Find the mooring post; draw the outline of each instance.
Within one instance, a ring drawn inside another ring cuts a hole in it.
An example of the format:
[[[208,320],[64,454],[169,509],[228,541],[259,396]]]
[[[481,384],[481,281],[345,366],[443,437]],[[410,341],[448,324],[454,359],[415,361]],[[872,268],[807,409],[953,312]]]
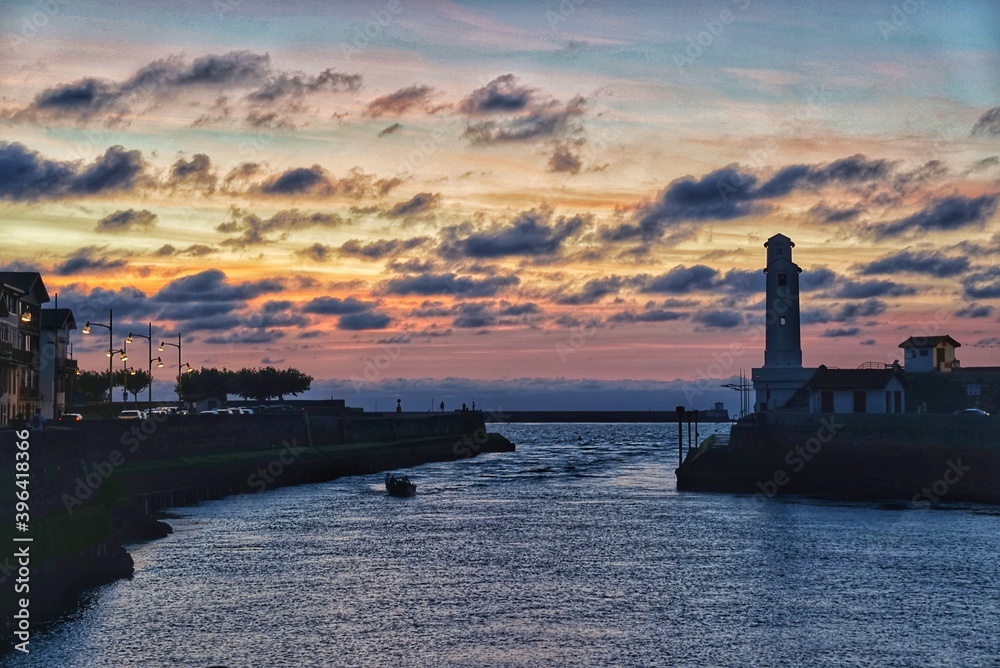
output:
[[[693,411],[694,415],[694,419],[695,435],[694,443],[696,448],[700,445],[699,430],[698,431],[699,417],[699,412],[697,409]]]
[[[692,439],[692,414],[689,412],[687,416],[687,432],[688,450],[690,450]]]
[[[681,405],[676,407],[676,411],[678,424],[679,466],[683,465],[683,424],[685,408]]]

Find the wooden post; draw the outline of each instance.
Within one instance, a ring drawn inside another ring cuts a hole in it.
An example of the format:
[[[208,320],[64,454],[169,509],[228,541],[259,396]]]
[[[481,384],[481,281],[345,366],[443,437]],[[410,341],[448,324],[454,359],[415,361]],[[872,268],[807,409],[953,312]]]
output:
[[[679,456],[679,466],[683,465],[683,423],[685,410],[684,406],[677,406],[676,411],[678,423],[678,444],[679,448],[678,452]]]
[[[694,444],[696,448],[700,445],[700,442],[698,426],[699,411],[695,409],[694,413],[694,417],[695,435]]]

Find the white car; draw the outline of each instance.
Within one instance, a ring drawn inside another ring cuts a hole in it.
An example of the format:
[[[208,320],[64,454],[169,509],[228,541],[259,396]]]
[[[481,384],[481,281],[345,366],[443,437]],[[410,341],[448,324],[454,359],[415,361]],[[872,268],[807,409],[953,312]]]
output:
[[[144,419],[144,415],[142,411],[136,410],[128,409],[120,412],[118,419],[130,420],[133,419]]]

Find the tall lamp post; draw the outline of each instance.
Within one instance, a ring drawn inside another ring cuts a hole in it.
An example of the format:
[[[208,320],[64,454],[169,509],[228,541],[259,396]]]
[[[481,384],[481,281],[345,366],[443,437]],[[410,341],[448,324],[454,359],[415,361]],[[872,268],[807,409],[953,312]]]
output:
[[[178,351],[178,368],[177,383],[178,405],[182,405],[182,389],[181,384],[184,371],[182,363],[182,346],[181,333],[178,333],[177,338],[177,343],[161,342],[158,348],[160,352],[164,351],[166,346],[175,347]],[[192,368],[187,363],[187,365],[189,372]]]
[[[148,370],[149,375],[148,398],[148,408],[152,409],[152,378],[151,374],[153,358],[152,355],[152,332],[151,321],[148,324],[148,335],[137,334],[129,333],[125,341],[130,344],[133,343],[133,336],[147,339],[148,345],[149,358],[150,358]]]
[[[113,374],[113,311],[109,308],[109,324],[87,322],[81,332],[84,334],[91,334],[91,326],[98,326],[109,330],[109,343],[108,347],[109,367],[109,391],[108,398],[109,404],[113,404],[113,389],[114,385]]]

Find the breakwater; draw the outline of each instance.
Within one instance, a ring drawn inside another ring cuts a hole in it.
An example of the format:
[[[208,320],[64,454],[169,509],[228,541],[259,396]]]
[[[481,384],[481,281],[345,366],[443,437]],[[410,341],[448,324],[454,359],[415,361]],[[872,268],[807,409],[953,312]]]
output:
[[[22,598],[29,598],[32,625],[72,605],[83,590],[130,575],[134,564],[122,544],[165,535],[171,528],[152,517],[157,510],[235,494],[252,493],[279,487],[475,456],[480,453],[513,450],[511,442],[487,431],[481,412],[441,414],[348,415],[311,417],[304,413],[260,415],[157,416],[144,420],[86,420],[77,427],[33,432],[0,431],[0,511],[4,518],[0,541],[10,547],[16,538],[30,538],[27,591],[16,590],[21,567],[12,549],[0,555],[0,609],[4,617],[4,637],[9,639],[19,623],[15,620]],[[26,488],[27,529],[19,533],[13,521],[22,488]],[[21,460],[27,460],[28,482],[19,487],[16,472]]]
[[[664,411],[660,410],[634,411],[514,411],[504,412],[501,417],[508,423],[659,423],[663,422],[674,423],[679,417],[675,410]],[[728,422],[730,418],[727,409],[710,409],[697,411],[697,421],[707,423]],[[685,412],[685,417],[694,419],[695,410]]]
[[[1000,419],[977,416],[941,414],[834,414],[768,413],[753,415],[734,424],[728,437],[712,437],[688,451],[677,471],[678,489],[689,490],[749,493],[764,497],[780,494],[797,494],[844,498],[895,499],[921,503],[952,501],[1000,503]]]

